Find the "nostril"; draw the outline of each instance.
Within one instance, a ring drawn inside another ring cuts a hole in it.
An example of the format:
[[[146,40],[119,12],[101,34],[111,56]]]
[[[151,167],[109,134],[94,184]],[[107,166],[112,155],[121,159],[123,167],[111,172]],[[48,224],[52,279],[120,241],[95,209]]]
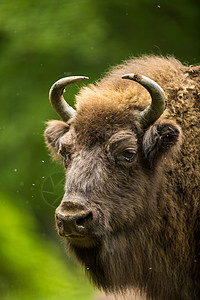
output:
[[[93,218],[92,212],[87,213],[89,214],[82,216],[84,217],[79,217],[76,221],[76,225],[79,227],[84,227],[85,223],[92,220]]]
[[[87,233],[87,230],[90,230],[91,226],[90,227],[90,223],[93,219],[93,215],[92,211],[84,210],[86,211],[83,210],[79,211],[67,211],[63,212],[57,211],[55,215],[55,219],[59,235],[64,236],[68,236],[83,235]]]

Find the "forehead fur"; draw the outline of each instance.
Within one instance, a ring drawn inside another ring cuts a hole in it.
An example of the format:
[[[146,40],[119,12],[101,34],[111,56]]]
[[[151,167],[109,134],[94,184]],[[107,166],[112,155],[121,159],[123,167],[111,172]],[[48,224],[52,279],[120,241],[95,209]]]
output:
[[[166,95],[168,95],[168,91],[180,86],[182,82],[182,76],[184,69],[183,65],[173,57],[166,58],[153,56],[143,56],[142,58],[132,59],[123,64],[113,68],[107,74],[105,77],[94,85],[92,84],[87,87],[82,88],[76,98],[76,109],[80,110],[87,105],[93,109],[100,107],[112,107],[126,109],[135,108],[141,110],[145,108],[150,102],[151,97],[147,91],[139,84],[129,80],[121,79],[121,76],[128,73],[132,73],[144,75],[156,81],[165,91]]]
[[[112,81],[105,84],[97,85],[92,84],[87,87],[82,88],[80,92],[76,98],[76,107],[78,111],[86,107],[89,107],[94,110],[100,109],[109,110],[115,110],[117,109],[122,110],[126,110],[132,108],[140,110],[150,103],[150,96],[148,92],[140,85],[132,81],[120,79],[115,82]]]
[[[79,110],[78,110],[75,117],[72,122],[73,130],[75,130],[78,144],[86,146],[86,145],[90,147],[98,143],[102,144],[108,140],[113,134],[119,131],[124,129],[129,130],[136,131],[137,125],[137,113],[133,111],[129,111],[125,110],[125,111],[120,107],[116,108],[116,107],[109,106],[103,107],[105,106],[94,106],[90,107],[86,106]]]
[[[102,89],[98,89],[98,87],[92,85],[81,90],[81,94],[76,98],[78,99],[74,127],[80,138],[89,144],[88,139],[93,140],[92,144],[98,141],[102,142],[110,137],[115,132],[122,129],[133,129],[136,127],[138,111],[143,110],[150,102],[150,98],[148,94],[145,90],[140,98],[138,94],[138,86],[131,86],[123,91],[121,86],[106,87]],[[142,96],[145,100],[146,105],[141,101]]]
[[[165,90],[166,96],[170,93],[171,86],[180,86],[180,76],[176,74],[183,72],[183,68],[182,64],[173,58],[168,58],[149,56],[144,56],[144,57],[130,60],[124,64],[116,67],[111,70],[105,78],[95,84],[97,85],[92,84],[87,87],[82,88],[76,98],[76,108],[77,112],[74,121],[74,127],[77,133],[83,138],[90,135],[97,139],[101,139],[107,135],[122,128],[132,128],[137,122],[137,117],[138,113],[146,108],[150,104],[151,98],[147,90],[139,84],[130,80],[121,79],[121,76],[127,73],[134,73],[144,75],[154,80]]]

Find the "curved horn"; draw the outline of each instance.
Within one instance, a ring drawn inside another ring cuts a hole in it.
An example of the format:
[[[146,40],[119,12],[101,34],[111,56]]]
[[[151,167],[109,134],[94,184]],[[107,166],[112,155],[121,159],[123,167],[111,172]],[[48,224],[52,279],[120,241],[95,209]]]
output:
[[[49,98],[52,106],[57,113],[65,122],[69,120],[69,118],[70,118],[75,115],[75,111],[65,100],[63,96],[63,93],[66,86],[72,83],[88,79],[88,77],[82,76],[73,76],[69,77],[65,77],[55,82],[52,86],[49,93]]]
[[[145,76],[136,74],[127,74],[122,76],[122,79],[129,79],[138,82],[148,90],[151,96],[152,100],[151,104],[145,109],[141,112],[139,117],[140,121],[140,125],[141,124],[143,128],[147,128],[148,126],[152,124],[161,116],[165,109],[165,94],[163,90],[156,82],[149,78]]]

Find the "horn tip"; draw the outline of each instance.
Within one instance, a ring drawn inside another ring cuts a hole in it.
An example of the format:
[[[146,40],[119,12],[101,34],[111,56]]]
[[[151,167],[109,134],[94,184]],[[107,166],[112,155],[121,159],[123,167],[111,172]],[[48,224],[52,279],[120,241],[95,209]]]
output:
[[[132,73],[133,74],[126,74],[122,76],[122,79],[128,79],[133,80],[139,82],[143,79],[144,76]]]
[[[135,75],[136,74],[126,74],[121,77],[123,79],[133,79]]]

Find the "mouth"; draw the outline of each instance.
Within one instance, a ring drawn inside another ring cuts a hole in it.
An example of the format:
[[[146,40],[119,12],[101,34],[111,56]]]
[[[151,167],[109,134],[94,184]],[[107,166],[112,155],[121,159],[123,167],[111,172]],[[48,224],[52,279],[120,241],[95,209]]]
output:
[[[93,247],[97,243],[96,239],[92,236],[86,235],[79,235],[69,234],[65,234],[64,237],[68,243],[69,243],[73,246],[85,248],[89,248]]]
[[[69,239],[83,239],[88,237],[84,235],[67,234],[66,234],[63,236]]]

